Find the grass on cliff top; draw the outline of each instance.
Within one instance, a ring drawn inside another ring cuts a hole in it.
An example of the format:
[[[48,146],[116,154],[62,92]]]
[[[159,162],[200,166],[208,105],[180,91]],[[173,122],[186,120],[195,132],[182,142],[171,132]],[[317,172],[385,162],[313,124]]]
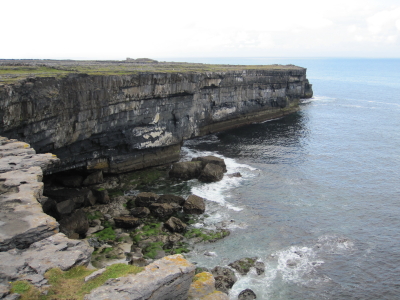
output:
[[[59,269],[52,269],[46,272],[45,276],[48,280],[51,286],[47,291],[47,295],[44,294],[37,288],[25,281],[17,281],[12,283],[12,292],[15,293],[21,294],[20,300],[48,300],[59,299],[80,300],[94,289],[104,284],[108,279],[113,278],[122,277],[131,274],[136,274],[142,271],[144,268],[123,264],[115,264],[107,267],[105,272],[99,276],[87,282],[83,281],[85,277],[91,274],[95,270],[89,270],[85,267],[81,266],[76,267],[64,272]]]
[[[219,72],[249,70],[279,70],[298,69],[300,68],[292,65],[222,65],[194,63],[177,63],[171,62],[149,63],[145,64],[137,63],[131,63],[124,61],[107,62],[95,61],[65,61],[29,62],[0,60],[0,85],[10,84],[29,77],[61,77],[70,74],[107,75],[125,75],[156,72],[165,73],[181,73],[192,72],[196,73],[207,72]]]

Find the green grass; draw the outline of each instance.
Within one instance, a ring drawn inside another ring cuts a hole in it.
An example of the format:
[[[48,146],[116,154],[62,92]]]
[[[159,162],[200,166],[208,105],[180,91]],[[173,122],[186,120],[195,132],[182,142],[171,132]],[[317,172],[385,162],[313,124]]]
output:
[[[104,229],[103,230],[98,232],[94,234],[100,240],[109,241],[107,240],[112,240],[112,241],[116,239],[116,235],[115,232],[112,227],[108,227]]]
[[[184,235],[188,239],[197,237],[202,239],[202,241],[208,241],[212,240],[221,239],[229,235],[229,231],[210,231],[196,228],[192,228],[187,231]]]
[[[136,75],[142,73],[185,73],[189,72],[193,73],[237,71],[248,70],[280,70],[299,69],[294,66],[272,65],[251,65],[247,66],[243,65],[219,65],[195,63],[181,63],[167,62],[147,64],[140,64],[123,61],[55,61],[44,61],[37,65],[32,62],[24,61],[0,60],[0,84],[9,84],[28,77],[61,77],[72,73],[76,73],[92,75]],[[20,63],[25,64],[20,66],[10,65],[14,63]]]
[[[82,300],[86,294],[90,293],[94,289],[104,284],[108,279],[126,276],[129,274],[136,274],[142,271],[144,269],[136,266],[121,264],[115,264],[107,267],[105,272],[99,276],[87,282],[83,281],[85,277],[91,274],[95,270],[89,270],[85,267],[81,266],[76,267],[64,272],[59,269],[52,269],[46,272],[45,276],[48,280],[50,285],[47,295],[42,294],[40,290],[29,283],[25,281],[17,281],[12,283],[12,292],[15,293],[21,294],[20,300],[52,300],[59,299]]]
[[[99,211],[96,211],[92,213],[87,213],[87,216],[88,220],[92,220],[99,219],[104,215]]]
[[[163,250],[163,246],[164,246],[163,242],[153,242],[155,243],[150,243],[147,247],[143,249],[143,253],[144,257],[153,259],[156,257],[157,253],[157,251]]]

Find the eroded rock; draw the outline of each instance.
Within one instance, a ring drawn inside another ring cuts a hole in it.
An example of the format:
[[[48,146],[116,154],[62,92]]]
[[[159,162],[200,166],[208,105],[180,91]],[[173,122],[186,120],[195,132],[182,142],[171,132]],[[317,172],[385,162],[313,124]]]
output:
[[[224,159],[216,157],[217,156],[205,156],[203,157],[197,157],[192,159],[192,161],[200,161],[202,164],[202,168],[205,168],[207,164],[212,164],[220,166],[222,168],[223,172],[227,172],[226,164],[225,163]]]
[[[188,214],[201,214],[205,212],[205,204],[204,199],[198,196],[194,195],[190,195],[185,202],[184,206],[183,207],[184,212]]]
[[[174,232],[182,233],[182,232],[186,231],[187,225],[184,223],[179,219],[175,217],[170,217],[164,224],[164,226],[171,231]]]
[[[135,206],[138,207],[151,207],[149,206],[153,203],[156,203],[159,198],[159,195],[149,192],[142,192],[137,195],[135,201]]]
[[[224,173],[223,169],[221,166],[214,164],[210,163],[206,165],[202,171],[199,177],[198,176],[199,181],[206,182],[216,182],[222,180]]]
[[[93,249],[83,240],[74,240],[68,239],[63,233],[59,233],[34,243],[28,249],[22,250],[13,249],[6,252],[0,252],[0,279],[7,281],[12,281],[22,279],[30,281],[36,285],[40,286],[48,282],[43,276],[45,272],[52,268],[59,268],[64,271],[76,266],[83,265],[87,266],[90,260]]]
[[[90,294],[85,296],[84,300],[128,299],[135,300],[143,299],[156,300],[165,300],[170,299],[183,300],[187,300],[189,288],[192,282],[192,278],[194,274],[195,266],[183,258],[183,255],[178,255],[167,256],[146,266],[144,271],[136,275],[130,275],[123,277],[108,280],[105,285],[92,290]]]
[[[169,177],[176,178],[184,180],[188,180],[198,178],[198,176],[200,176],[202,170],[202,166],[201,162],[195,161],[185,161],[187,162],[182,162],[174,163],[169,173]]]
[[[238,296],[238,300],[253,300],[257,298],[255,292],[250,289],[244,289],[246,290],[241,291],[239,295]]]

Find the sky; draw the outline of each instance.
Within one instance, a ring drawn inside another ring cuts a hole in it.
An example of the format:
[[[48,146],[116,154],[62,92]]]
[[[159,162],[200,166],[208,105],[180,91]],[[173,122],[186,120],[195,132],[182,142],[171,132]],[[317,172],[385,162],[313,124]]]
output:
[[[195,1],[167,0],[137,1],[115,0],[111,1],[73,0],[66,1],[30,0],[2,0],[0,24],[2,30],[0,38],[0,58],[77,59],[103,59],[122,60],[128,57],[134,58],[203,57],[351,57],[400,58],[400,0],[337,0],[333,1],[309,0],[256,0],[209,0]]]

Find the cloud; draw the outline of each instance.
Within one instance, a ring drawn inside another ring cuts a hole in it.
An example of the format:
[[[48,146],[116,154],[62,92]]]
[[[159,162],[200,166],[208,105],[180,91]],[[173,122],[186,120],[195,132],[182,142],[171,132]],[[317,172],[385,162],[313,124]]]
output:
[[[199,2],[191,2],[180,0],[166,0],[141,1],[115,0],[111,2],[102,0],[70,0],[66,3],[47,0],[21,0],[17,1],[6,1],[2,7],[3,15],[0,19],[0,26],[7,29],[2,32],[2,45],[0,56],[6,58],[65,58],[122,59],[126,57],[233,56],[355,56],[400,56],[400,7],[397,0],[339,0],[327,2],[312,0],[292,0],[272,1],[250,0],[243,1],[233,0],[203,0]]]

